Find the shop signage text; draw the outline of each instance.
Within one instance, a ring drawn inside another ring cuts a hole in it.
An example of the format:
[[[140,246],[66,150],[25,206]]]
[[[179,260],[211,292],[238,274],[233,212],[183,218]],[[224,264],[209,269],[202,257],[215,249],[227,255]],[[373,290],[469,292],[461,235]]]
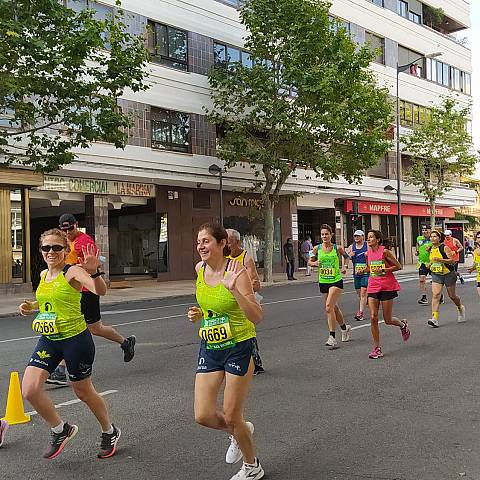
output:
[[[228,202],[230,206],[236,206],[241,207],[261,209],[263,205],[262,201],[260,199],[250,198],[235,197]]]
[[[398,210],[396,203],[373,202],[367,201],[358,201],[358,213],[361,214],[397,215]],[[401,210],[401,214],[407,216],[430,216],[431,210],[428,205],[402,204]],[[454,218],[455,214],[455,210],[450,207],[436,207],[435,212],[436,216],[446,218]],[[353,201],[348,199],[345,203],[345,211],[349,212],[353,211]]]
[[[155,184],[104,180],[100,179],[88,179],[82,178],[54,176],[46,175],[44,178],[44,184],[38,189],[43,190],[65,192],[95,194],[135,196],[140,197],[155,197]]]

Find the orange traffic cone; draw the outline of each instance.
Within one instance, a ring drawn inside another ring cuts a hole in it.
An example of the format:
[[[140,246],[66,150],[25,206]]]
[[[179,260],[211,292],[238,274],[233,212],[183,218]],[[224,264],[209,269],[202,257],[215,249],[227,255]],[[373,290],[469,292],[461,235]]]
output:
[[[30,416],[26,415],[24,409],[23,399],[22,397],[18,372],[11,372],[9,389],[5,417],[1,419],[7,421],[11,425],[26,423],[30,421]]]

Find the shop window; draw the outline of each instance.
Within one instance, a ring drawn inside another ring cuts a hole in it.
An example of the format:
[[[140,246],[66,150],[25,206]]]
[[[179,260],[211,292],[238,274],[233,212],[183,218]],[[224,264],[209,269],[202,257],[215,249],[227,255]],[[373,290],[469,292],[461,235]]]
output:
[[[224,219],[224,224],[225,228],[231,228],[240,232],[241,236],[241,242],[242,246],[251,256],[258,267],[264,268],[265,241],[264,218],[259,214],[252,213],[250,217],[247,210],[245,216],[229,216]],[[274,240],[273,263],[274,267],[280,268],[282,263],[282,254],[281,225],[280,218],[274,218]]]
[[[147,47],[150,52],[152,57],[152,61],[173,68],[184,71],[188,70],[188,43],[187,32],[170,26],[158,23],[152,21],[148,21]]]
[[[10,194],[11,208],[11,235],[12,257],[12,278],[21,280],[23,277],[23,243],[24,245],[23,237],[24,233],[23,228],[22,201],[21,190],[12,190]]]
[[[169,271],[168,232],[168,218],[166,212],[159,215],[159,237],[158,260],[158,272],[167,272]]]
[[[152,129],[152,148],[180,152],[190,152],[190,118],[188,114],[184,113],[156,108],[152,108],[151,113],[152,117],[151,121]]]
[[[385,43],[384,38],[378,36],[370,32],[366,32],[366,38],[365,36],[366,43],[370,44],[371,50],[376,52],[377,56],[372,60],[376,63],[383,64],[385,63]]]

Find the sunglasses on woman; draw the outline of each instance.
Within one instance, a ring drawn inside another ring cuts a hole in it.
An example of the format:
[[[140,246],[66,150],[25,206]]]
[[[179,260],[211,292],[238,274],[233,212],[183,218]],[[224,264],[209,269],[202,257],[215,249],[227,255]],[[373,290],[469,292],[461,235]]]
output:
[[[49,250],[53,250],[54,252],[58,252],[62,251],[65,247],[62,245],[54,244],[56,245],[43,245],[40,247],[41,251],[47,253],[51,251]]]

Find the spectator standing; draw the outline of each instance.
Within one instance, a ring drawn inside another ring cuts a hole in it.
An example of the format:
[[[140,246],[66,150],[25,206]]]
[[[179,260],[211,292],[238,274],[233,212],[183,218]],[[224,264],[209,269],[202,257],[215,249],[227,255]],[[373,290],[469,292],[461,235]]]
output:
[[[294,276],[295,260],[294,252],[294,248],[292,238],[289,237],[283,247],[283,251],[286,264],[286,271],[288,280],[297,280]]]
[[[300,252],[301,256],[305,262],[306,264],[306,271],[305,275],[310,277],[311,273],[311,267],[309,263],[310,257],[310,253],[311,253],[313,249],[313,245],[310,236],[307,236],[302,243],[300,248]]]

